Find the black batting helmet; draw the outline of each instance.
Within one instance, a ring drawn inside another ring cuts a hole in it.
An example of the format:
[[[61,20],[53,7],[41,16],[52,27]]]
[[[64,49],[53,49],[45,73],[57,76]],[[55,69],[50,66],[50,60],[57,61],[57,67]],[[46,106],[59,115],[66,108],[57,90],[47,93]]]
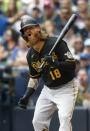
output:
[[[34,18],[30,17],[25,17],[27,18],[23,18],[21,21],[21,27],[20,32],[22,33],[22,37],[27,41],[27,38],[24,34],[23,30],[25,27],[32,26],[39,26],[39,25]]]

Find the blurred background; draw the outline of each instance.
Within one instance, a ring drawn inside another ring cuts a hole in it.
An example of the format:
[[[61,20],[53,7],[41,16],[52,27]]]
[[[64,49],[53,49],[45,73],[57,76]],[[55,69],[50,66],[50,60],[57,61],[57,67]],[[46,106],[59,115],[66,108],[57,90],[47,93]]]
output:
[[[64,38],[67,43],[70,50],[76,60],[76,72],[75,79],[79,81],[78,87],[79,91],[72,120],[73,131],[90,131],[90,1],[88,0],[31,0],[0,0],[0,131],[21,131],[19,130],[26,131],[34,131],[32,125],[32,121],[35,105],[38,97],[43,87],[43,81],[41,78],[40,82],[39,87],[36,92],[32,97],[29,102],[27,110],[22,110],[18,108],[18,101],[23,95],[27,86],[28,81],[29,77],[29,71],[26,56],[28,50],[23,39],[20,35],[20,23],[23,16],[26,15],[32,16],[39,23],[43,30],[47,32],[49,36],[53,36],[58,37],[58,36],[70,17],[74,13],[79,13],[78,17],[76,21],[72,27],[68,32]],[[51,123],[50,130],[54,131],[58,131],[59,124],[57,114],[57,109],[53,116]]]

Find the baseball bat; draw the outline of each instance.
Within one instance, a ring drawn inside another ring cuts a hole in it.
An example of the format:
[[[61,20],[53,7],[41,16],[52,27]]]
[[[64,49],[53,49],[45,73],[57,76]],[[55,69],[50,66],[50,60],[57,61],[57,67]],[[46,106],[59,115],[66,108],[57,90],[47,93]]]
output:
[[[65,26],[62,30],[54,45],[51,49],[48,55],[52,55],[51,54],[55,48],[58,42],[61,41],[71,27],[75,21],[78,15],[77,14],[73,14],[70,18]],[[42,61],[44,62],[40,65],[39,69],[41,70],[43,67],[45,63],[45,61]]]

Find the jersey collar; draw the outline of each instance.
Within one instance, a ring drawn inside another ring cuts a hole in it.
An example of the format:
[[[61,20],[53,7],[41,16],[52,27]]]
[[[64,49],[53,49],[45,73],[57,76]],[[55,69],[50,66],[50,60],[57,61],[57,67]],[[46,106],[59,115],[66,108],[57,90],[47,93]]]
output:
[[[42,43],[39,49],[39,50],[34,47],[32,48],[39,53],[40,53],[45,44],[45,41],[42,41]]]

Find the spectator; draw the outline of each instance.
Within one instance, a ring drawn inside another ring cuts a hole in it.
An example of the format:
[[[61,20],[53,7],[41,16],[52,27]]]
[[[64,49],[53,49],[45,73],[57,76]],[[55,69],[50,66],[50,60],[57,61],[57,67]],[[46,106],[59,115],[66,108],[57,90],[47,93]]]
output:
[[[82,20],[88,13],[88,2],[85,0],[78,0],[77,3],[78,8],[79,10],[79,14]]]
[[[77,77],[78,72],[80,69],[80,58],[81,57],[78,56],[74,57],[74,58],[76,62],[76,66],[75,73],[75,77]]]
[[[17,32],[14,30],[9,28],[9,29],[6,30],[5,37],[5,43],[3,45],[4,51],[3,49],[3,53],[2,51],[3,55],[1,53],[0,56],[0,60],[6,60],[12,53],[14,49],[18,44],[17,42],[18,36]]]
[[[56,24],[56,28],[59,32],[60,30],[60,19],[59,15],[57,15],[54,11],[54,7],[53,3],[48,0],[45,0],[44,5],[44,12],[43,16],[41,16],[38,20],[39,23],[42,23],[46,21],[46,20],[50,20],[55,22]]]
[[[70,28],[70,29],[65,36],[64,39],[67,43],[69,48],[70,47],[71,47],[72,40],[73,40],[75,36],[74,33],[73,28]]]
[[[76,27],[76,33],[80,33],[85,40],[87,37],[90,38],[90,14],[87,14],[83,19],[84,26],[81,28],[81,23],[80,23],[77,21],[76,25],[75,23]],[[78,26],[77,27],[77,25],[78,25]]]
[[[84,38],[88,38],[86,37],[90,38],[90,14],[88,14],[83,18],[85,19],[83,19],[85,24],[85,28],[81,30],[82,35]]]
[[[85,52],[89,54],[87,55],[90,55],[90,38],[86,39],[84,42]]]
[[[62,7],[59,13],[59,19],[60,17],[59,26],[60,30],[62,30],[62,29],[65,25],[69,19],[72,14],[72,10],[70,8]]]
[[[76,35],[72,44],[74,44],[72,46],[74,47],[70,49],[72,53],[73,57],[80,57],[80,54],[83,53],[84,46],[83,43],[83,37],[82,39],[81,35]]]
[[[80,56],[80,66],[81,68],[85,68],[88,67],[89,61],[89,55],[87,54],[83,54],[81,55]]]
[[[25,11],[21,11],[19,12],[15,15],[12,17],[8,18],[0,14],[0,37],[4,37],[3,36],[7,27],[8,26],[12,24],[18,20],[18,19],[26,13]]]
[[[89,79],[90,77],[90,62],[89,64],[90,55],[86,54],[84,54],[80,56],[80,68],[85,68],[88,74]],[[90,83],[90,78],[89,80],[89,85]]]
[[[84,18],[88,13],[88,2],[85,0],[78,0],[77,3],[78,7],[77,5],[79,11],[79,15],[77,21],[75,22],[77,27],[77,28],[81,29],[85,27],[85,24],[83,20]]]
[[[13,66],[11,67],[23,68],[27,68],[27,59],[26,61],[27,47],[25,45],[26,43],[24,39],[20,36],[19,39],[19,48],[14,50],[8,61],[8,65]]]
[[[59,34],[60,33],[56,31],[56,26],[54,22],[49,20],[48,20],[44,22],[44,26],[46,30],[46,31],[49,35],[50,36],[55,37],[53,36],[58,36]]]
[[[88,37],[88,34],[86,30],[88,30],[85,28],[87,28],[86,24],[88,24],[84,21],[88,21],[87,17],[86,16],[90,15],[88,11],[88,2],[85,0],[78,0],[77,5],[78,5],[79,13],[78,19],[77,19],[75,23],[76,27],[76,33],[80,32],[82,36],[83,34],[84,37]],[[89,22],[90,24],[90,19]],[[88,27],[89,27],[89,26],[88,25]]]
[[[42,12],[40,12],[42,16],[43,12],[43,5],[41,1],[39,0],[32,0],[34,1],[31,0],[32,2],[29,0],[30,4],[29,5],[27,9],[26,9],[28,14],[31,15],[32,13],[33,8],[36,7]]]
[[[77,7],[73,4],[73,0],[62,0],[60,1],[61,5],[61,8],[68,8],[74,12],[77,12]]]
[[[53,2],[54,8],[54,10],[57,14],[60,9],[60,0],[50,0]]]
[[[37,18],[38,20],[41,14],[41,12],[40,7],[39,9],[36,5],[34,8],[33,6],[32,13],[32,17],[37,20]]]
[[[4,12],[7,12],[9,3],[11,0],[3,0],[3,8]],[[18,9],[18,11],[21,7],[21,0],[15,0],[16,5]]]
[[[62,0],[60,1],[61,5],[61,8],[70,8],[68,9],[72,10],[72,0]]]
[[[13,17],[18,11],[16,5],[16,1],[12,0],[10,0],[8,5],[8,9],[5,14],[6,17]]]
[[[79,83],[80,83],[78,87],[79,87],[80,96],[82,97],[82,102],[83,106],[88,107],[90,108],[90,86],[88,84],[88,75],[85,69],[81,69],[78,73],[78,77]]]

